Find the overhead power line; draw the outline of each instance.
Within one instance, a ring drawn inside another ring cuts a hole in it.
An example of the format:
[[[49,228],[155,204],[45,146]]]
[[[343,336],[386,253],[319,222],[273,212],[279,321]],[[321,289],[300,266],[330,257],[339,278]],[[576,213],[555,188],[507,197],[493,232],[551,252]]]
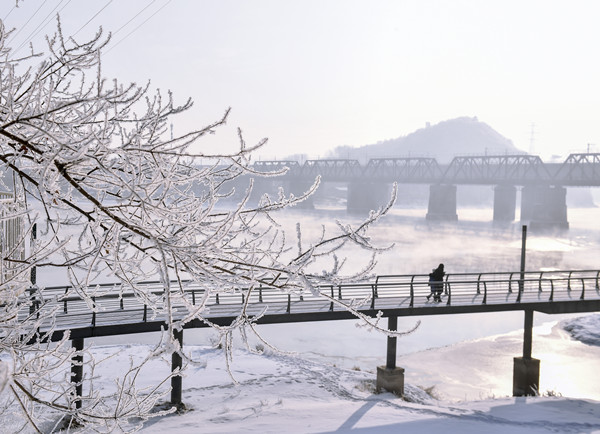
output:
[[[142,13],[147,9],[154,3],[157,1],[155,0],[152,1],[152,2],[147,5],[142,9],[134,16],[113,33],[113,35],[116,35],[118,33],[125,27],[130,23]]]
[[[16,3],[7,14],[7,15],[4,16],[3,21],[7,21],[6,20],[16,8]]]
[[[169,0],[155,12],[147,18],[124,37],[109,48],[104,54],[106,54],[116,47],[130,36],[148,21],[152,18],[173,0]],[[148,7],[146,7],[124,25],[115,32],[115,35],[119,31],[126,25],[134,19]]]
[[[17,32],[15,32],[7,42],[7,44],[11,44],[10,43],[14,38],[20,34],[20,33],[29,23],[37,14],[47,1],[48,0],[44,0],[44,1],[27,21],[23,26],[21,26]]]
[[[107,4],[105,5],[95,14],[83,25],[72,35],[73,37],[75,36],[84,28],[95,18],[107,7],[111,4],[113,0],[109,0]]]
[[[60,5],[66,0],[61,0],[46,16],[42,21],[26,38],[12,53],[15,54],[24,46],[42,31],[46,26],[50,22],[54,15],[53,16],[54,11],[60,7]],[[69,3],[73,0],[68,0],[68,2],[59,10],[59,14]]]

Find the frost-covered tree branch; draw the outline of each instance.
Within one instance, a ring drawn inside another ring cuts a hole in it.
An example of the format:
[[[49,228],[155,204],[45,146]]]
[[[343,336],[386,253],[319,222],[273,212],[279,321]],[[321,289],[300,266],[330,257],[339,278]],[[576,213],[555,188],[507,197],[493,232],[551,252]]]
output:
[[[65,296],[78,295],[93,309],[97,278],[109,276],[126,284],[153,315],[165,315],[169,332],[199,318],[221,332],[230,346],[232,331],[252,327],[258,317],[250,318],[244,310],[229,327],[218,327],[204,316],[207,299],[218,292],[250,292],[259,286],[291,292],[311,291],[318,296],[318,284],[363,279],[372,271],[378,248],[372,245],[365,231],[391,208],[394,199],[355,227],[338,222],[336,233],[323,232],[317,240],[304,240],[298,224],[296,254],[292,252],[274,214],[306,199],[318,186],[318,181],[299,198],[280,191],[278,197],[264,196],[257,205],[250,205],[251,184],[236,206],[223,207],[223,200],[231,195],[231,181],[244,175],[273,176],[280,173],[258,173],[250,167],[251,153],[265,143],[265,139],[249,147],[238,129],[238,149],[230,153],[211,154],[202,150],[202,139],[226,125],[230,109],[215,121],[172,138],[168,127],[174,117],[192,107],[191,99],[178,106],[171,93],[103,78],[101,58],[108,40],[100,30],[90,41],[78,42],[63,35],[59,24],[55,35],[47,38],[47,52],[17,58],[6,44],[9,34],[0,21],[0,169],[3,175],[0,189],[15,193],[15,205],[1,219],[25,216],[26,226],[18,245],[27,245],[34,223],[40,235],[22,258],[3,252],[2,261],[11,265],[0,286],[0,382],[5,406],[17,401],[34,429],[57,413],[69,415],[84,423],[103,423],[108,427],[124,429],[121,420],[145,419],[164,391],[158,386],[146,390],[135,385],[139,366],[132,365],[110,397],[93,388],[75,409],[70,371],[75,350],[68,345],[68,334],[58,344],[48,345],[38,331],[41,321],[51,322],[55,313],[45,299],[32,300],[29,274],[32,268],[63,268],[71,283]],[[343,276],[343,248],[353,245],[372,253],[361,271]],[[195,282],[204,290],[201,303],[192,304],[183,299],[184,282]],[[164,289],[163,297],[156,297],[140,282],[159,278]],[[315,271],[322,258],[331,258],[331,269]],[[163,348],[181,351],[168,333]],[[187,308],[185,315],[174,315],[175,301]],[[349,306],[345,306],[364,322],[372,321]],[[45,282],[37,282],[38,293],[43,295]],[[375,317],[371,325],[380,330]]]

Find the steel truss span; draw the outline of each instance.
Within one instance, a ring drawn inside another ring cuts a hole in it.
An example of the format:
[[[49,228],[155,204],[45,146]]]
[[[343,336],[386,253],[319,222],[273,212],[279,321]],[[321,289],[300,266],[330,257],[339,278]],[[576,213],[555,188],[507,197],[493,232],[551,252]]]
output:
[[[417,157],[397,158],[379,158],[371,159],[363,166],[358,160],[344,159],[330,159],[308,160],[301,164],[295,161],[257,161],[253,166],[255,171],[279,174],[290,179],[302,180],[313,179],[319,175],[324,181],[341,182],[356,180],[379,182],[422,183],[479,184],[495,185],[500,184],[523,185],[545,184],[567,186],[600,186],[600,153],[570,154],[563,163],[544,163],[539,156],[523,154],[511,155],[458,156],[449,164],[441,165],[434,158]]]

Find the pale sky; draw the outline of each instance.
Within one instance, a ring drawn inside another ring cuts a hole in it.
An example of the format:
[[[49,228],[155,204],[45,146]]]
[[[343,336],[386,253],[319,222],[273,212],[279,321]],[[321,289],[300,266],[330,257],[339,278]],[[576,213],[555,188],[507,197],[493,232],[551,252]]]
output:
[[[9,44],[16,46],[33,37],[36,47],[43,48],[42,34],[53,30],[53,20],[36,35],[38,27],[55,7],[61,11],[64,32],[83,40],[101,26],[115,34],[103,62],[104,75],[142,84],[151,79],[152,88],[170,89],[181,103],[189,96],[196,102],[192,111],[174,122],[175,133],[216,120],[229,105],[233,109],[228,127],[206,144],[236,144],[235,127],[241,127],[249,144],[268,136],[269,142],[256,158],[281,158],[292,153],[305,153],[312,157],[321,157],[338,145],[359,146],[405,135],[425,126],[461,116],[476,116],[525,151],[529,151],[532,126],[534,131],[534,152],[546,159],[555,154],[565,156],[572,152],[600,151],[600,1],[584,1],[385,0],[375,1],[317,0],[306,1],[252,0],[125,0],[25,0],[13,11],[14,0],[1,0],[0,16],[9,27],[23,27]]]

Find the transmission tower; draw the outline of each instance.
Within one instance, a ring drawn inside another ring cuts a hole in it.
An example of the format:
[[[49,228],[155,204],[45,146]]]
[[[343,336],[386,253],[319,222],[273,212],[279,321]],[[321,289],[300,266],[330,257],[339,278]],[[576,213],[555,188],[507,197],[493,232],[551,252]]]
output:
[[[533,155],[535,151],[534,143],[535,141],[535,132],[534,127],[535,129],[535,123],[531,123],[530,135],[529,146],[529,154]]]

